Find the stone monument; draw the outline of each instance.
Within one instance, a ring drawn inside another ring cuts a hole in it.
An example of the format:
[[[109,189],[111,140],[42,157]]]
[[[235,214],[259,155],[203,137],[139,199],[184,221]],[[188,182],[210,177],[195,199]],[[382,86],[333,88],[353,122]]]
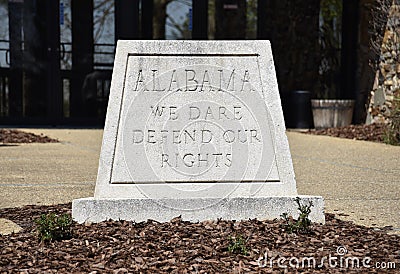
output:
[[[283,212],[297,216],[297,208],[294,198],[298,196],[292,162],[288,144],[270,44],[268,41],[118,41],[95,192],[94,197],[73,200],[73,218],[79,222],[98,222],[109,219],[143,221],[150,219],[166,221],[180,215],[185,220],[196,221],[221,218],[238,220],[252,218],[265,219],[278,218]],[[299,196],[303,202],[312,201],[314,205],[310,217],[314,221],[324,223],[323,198],[314,196]]]

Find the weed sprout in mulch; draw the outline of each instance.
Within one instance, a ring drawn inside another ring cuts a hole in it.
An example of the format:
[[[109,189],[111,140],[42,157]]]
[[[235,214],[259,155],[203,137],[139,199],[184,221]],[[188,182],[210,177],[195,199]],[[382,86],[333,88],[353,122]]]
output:
[[[49,213],[47,214],[42,214],[39,218],[35,220],[37,227],[37,232],[39,240],[46,242],[57,241],[66,239],[70,239],[72,236],[72,231],[71,227],[72,223],[72,217],[65,213],[59,216],[54,213]]]

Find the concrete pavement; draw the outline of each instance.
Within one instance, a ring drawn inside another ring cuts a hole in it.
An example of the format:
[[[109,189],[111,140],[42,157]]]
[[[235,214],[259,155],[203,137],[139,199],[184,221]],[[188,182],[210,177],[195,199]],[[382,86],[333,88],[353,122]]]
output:
[[[326,212],[334,213],[344,220],[351,220],[358,224],[379,227],[390,225],[394,227],[395,231],[400,231],[400,148],[382,144],[320,136],[307,135],[295,132],[288,132],[288,136],[297,180],[297,186],[299,194],[320,195],[325,198],[326,206]],[[42,133],[50,137],[59,139],[62,143],[38,144],[28,144],[5,146],[0,146],[0,208],[15,207],[32,204],[52,204],[69,202],[76,198],[93,196],[102,136],[102,130],[92,129],[21,129],[38,134]],[[0,234],[2,230],[2,223],[4,232],[4,222],[0,221]]]
[[[400,232],[400,147],[391,146],[383,144],[321,136],[311,136],[298,133],[288,133],[297,182],[298,193],[303,194],[320,195],[324,197],[326,205],[326,212],[334,213],[343,220],[350,220],[361,225],[382,227],[390,225]]]

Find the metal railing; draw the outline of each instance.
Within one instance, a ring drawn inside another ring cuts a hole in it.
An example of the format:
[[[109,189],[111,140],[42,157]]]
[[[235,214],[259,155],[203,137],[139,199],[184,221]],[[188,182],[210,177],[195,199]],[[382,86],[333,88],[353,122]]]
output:
[[[88,74],[85,79],[87,86],[78,91],[73,91],[82,93],[89,92],[92,96],[96,105],[97,113],[98,117],[104,117],[105,111],[108,100],[109,90],[111,82],[111,73],[113,65],[115,52],[115,44],[102,44],[94,44],[93,53],[93,72]],[[10,57],[10,41],[6,40],[0,40],[0,117],[9,117],[9,111],[10,99],[9,92],[10,94],[9,80],[12,72],[10,69],[11,62]],[[69,117],[69,113],[70,103],[69,99],[71,94],[71,83],[74,73],[72,69],[72,43],[68,43],[62,42],[59,47],[60,53],[60,68],[62,87],[63,101],[64,117]],[[82,94],[82,98],[88,94]],[[24,49],[22,41],[22,51]]]
[[[8,68],[10,65],[10,58],[9,41],[7,40],[0,40],[0,68]],[[9,46],[4,46],[7,45]]]
[[[94,44],[93,59],[93,68],[102,70],[104,69],[108,69],[112,70],[113,63],[115,54],[115,45],[113,44],[99,43]],[[64,66],[67,70],[72,68],[72,42],[61,42],[60,45],[60,58],[61,62],[64,62]]]

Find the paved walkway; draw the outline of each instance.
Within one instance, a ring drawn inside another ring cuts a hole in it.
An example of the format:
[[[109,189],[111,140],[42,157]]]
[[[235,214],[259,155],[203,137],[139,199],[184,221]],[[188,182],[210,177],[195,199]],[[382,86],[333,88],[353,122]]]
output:
[[[298,194],[319,195],[325,197],[326,207],[326,212],[335,213],[342,219],[351,220],[362,225],[383,227],[381,226],[391,225],[400,232],[400,147],[389,146],[383,144],[334,138],[322,136],[314,136],[293,132],[288,132],[288,136],[297,180]],[[41,144],[26,144],[11,146],[0,146],[0,208],[13,207],[31,204],[52,204],[69,202],[76,198],[93,196],[102,136],[102,130],[88,129],[22,129],[37,134],[42,133],[51,137],[60,139],[61,143]]]

